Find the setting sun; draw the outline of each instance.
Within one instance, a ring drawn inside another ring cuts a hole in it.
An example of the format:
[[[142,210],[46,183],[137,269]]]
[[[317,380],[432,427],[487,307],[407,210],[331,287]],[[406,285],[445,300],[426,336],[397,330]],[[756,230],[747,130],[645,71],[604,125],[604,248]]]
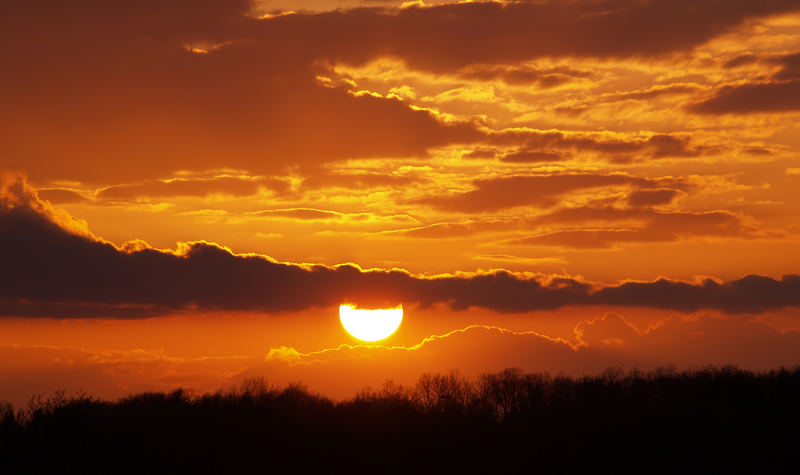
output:
[[[346,304],[339,307],[340,320],[346,331],[356,338],[362,340],[371,342],[381,340],[388,337],[396,331],[402,321],[403,313],[402,305],[394,308],[386,309],[357,309],[355,306]]]

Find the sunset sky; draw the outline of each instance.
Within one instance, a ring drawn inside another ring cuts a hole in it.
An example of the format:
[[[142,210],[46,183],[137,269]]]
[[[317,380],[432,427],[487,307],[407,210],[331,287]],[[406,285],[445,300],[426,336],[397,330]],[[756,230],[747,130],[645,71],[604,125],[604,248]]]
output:
[[[800,0],[578,0],[410,2],[387,0],[76,0],[9,0],[0,5],[0,399],[20,404],[36,393],[83,390],[103,398],[182,386],[207,391],[259,376],[275,383],[299,381],[324,394],[342,398],[390,378],[406,385],[423,373],[456,370],[469,377],[509,367],[576,375],[597,373],[610,366],[643,368],[732,364],[759,370],[800,364]],[[395,334],[372,344],[354,339],[339,324],[339,304],[373,308],[404,307],[404,320]]]

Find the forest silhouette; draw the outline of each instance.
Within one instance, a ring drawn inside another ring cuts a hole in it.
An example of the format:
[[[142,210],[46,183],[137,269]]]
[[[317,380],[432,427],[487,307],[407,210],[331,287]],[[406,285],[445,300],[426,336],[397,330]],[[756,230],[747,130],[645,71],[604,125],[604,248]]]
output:
[[[470,380],[456,374],[424,374],[414,386],[406,387],[387,381],[381,389],[364,389],[350,399],[337,402],[297,384],[276,387],[261,379],[248,380],[229,392],[197,393],[183,389],[135,394],[113,402],[98,400],[84,393],[68,396],[62,391],[48,397],[36,396],[23,408],[0,402],[0,473],[343,473],[521,473],[612,473],[787,472],[797,467],[800,437],[800,367],[756,373],[732,367],[706,367],[685,371],[663,368],[648,372],[609,369],[600,375],[575,378],[509,369]]]

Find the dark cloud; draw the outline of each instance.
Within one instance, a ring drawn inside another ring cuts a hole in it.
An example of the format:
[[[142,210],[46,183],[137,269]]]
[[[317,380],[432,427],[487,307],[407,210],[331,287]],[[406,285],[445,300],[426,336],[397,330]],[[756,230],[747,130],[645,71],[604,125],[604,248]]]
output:
[[[656,134],[646,140],[646,144],[651,150],[652,158],[677,157],[691,157],[700,155],[708,149],[702,147],[697,147],[693,148],[689,146],[689,139],[686,137],[680,137],[664,134]]]
[[[64,229],[53,220],[53,212],[19,182],[3,185],[0,203],[0,257],[4,267],[0,277],[0,314],[22,316],[80,317],[126,317],[164,314],[178,311],[249,310],[267,312],[293,311],[318,306],[332,306],[349,300],[365,305],[448,303],[454,310],[481,307],[503,312],[521,312],[578,305],[642,306],[687,311],[709,308],[731,313],[753,312],[800,305],[800,276],[790,275],[777,279],[753,275],[723,284],[710,280],[697,284],[660,279],[654,282],[632,282],[596,288],[573,278],[529,279],[503,271],[472,275],[416,277],[402,271],[362,270],[352,265],[332,267],[319,265],[307,266],[279,263],[260,255],[236,255],[216,244],[204,242],[185,243],[177,252],[161,251],[140,244],[120,249],[89,234],[75,234]],[[676,222],[686,217],[670,217]]]
[[[161,316],[171,313],[180,313],[182,309],[152,304],[110,304],[96,301],[78,302],[67,300],[60,302],[37,301],[15,298],[0,298],[0,315],[4,316],[25,317],[49,317],[66,319],[71,318],[104,318],[127,319],[137,319]]]
[[[520,150],[520,157],[525,158],[524,152],[532,151],[535,158],[537,152],[551,152],[555,150],[569,150],[579,152],[593,152],[612,159],[629,156],[640,158],[689,157],[699,156],[717,151],[717,147],[702,145],[694,145],[689,137],[681,135],[655,134],[645,137],[607,138],[601,133],[568,133],[557,131],[544,131],[530,130],[524,131],[510,130],[491,133],[485,140],[498,145],[506,145],[520,143],[527,145]]]
[[[562,114],[571,117],[577,117],[584,113],[590,109],[588,106],[559,106],[554,109],[558,114]]]
[[[657,180],[620,174],[603,175],[599,174],[559,174],[557,175],[536,175],[507,177],[474,181],[475,190],[447,196],[436,196],[422,199],[418,202],[443,210],[469,213],[493,211],[526,205],[545,206],[553,206],[559,196],[572,191],[611,186],[626,185],[645,188],[657,186]]]
[[[621,208],[587,206],[572,208],[563,208],[534,219],[533,223],[539,224],[570,225],[581,225],[581,228],[562,229],[514,240],[514,244],[557,246],[579,248],[606,248],[618,243],[647,242],[667,242],[693,236],[704,236],[750,238],[756,237],[755,231],[744,224],[738,216],[726,211],[696,212],[673,212],[661,211],[645,208]]]
[[[631,193],[628,198],[628,203],[632,206],[638,207],[659,205],[671,203],[677,196],[679,191],[672,189],[654,189],[650,190],[636,190]]]
[[[736,113],[740,114],[782,112],[800,110],[800,79],[786,82],[769,82],[749,84],[737,86],[725,86],[716,92],[711,98],[691,106],[689,110],[696,113],[705,114],[718,114]]]
[[[592,295],[592,299],[598,303],[615,305],[621,298],[628,305],[690,311],[702,308],[712,308],[732,313],[751,312],[759,312],[769,308],[780,308],[778,303],[795,302],[790,305],[798,305],[800,301],[800,275],[786,275],[778,279],[755,275],[750,275],[737,280],[722,283],[709,279],[699,284],[693,284],[660,279],[654,282],[630,282],[616,286],[611,286],[600,289]]]
[[[800,78],[800,53],[778,55],[770,58],[768,61],[781,67],[780,70],[773,77],[780,80],[785,79],[796,79]]]
[[[758,62],[758,56],[752,53],[743,53],[727,61],[723,64],[723,68],[727,69],[731,69],[752,64]]]
[[[143,316],[191,308],[203,310],[253,310],[267,312],[294,311],[316,306],[333,306],[345,301],[383,305],[397,302],[427,304],[449,301],[454,308],[464,309],[473,306],[483,306],[503,311],[521,311],[527,308],[552,308],[570,302],[572,293],[579,299],[584,298],[587,286],[577,281],[567,281],[544,284],[534,280],[522,280],[510,274],[500,273],[464,278],[421,279],[400,271],[363,271],[351,265],[335,267],[282,264],[257,255],[240,256],[216,245],[202,242],[187,243],[178,254],[143,247],[125,252],[109,244],[69,233],[29,208],[15,207],[0,214],[0,253],[6,270],[0,279],[0,297],[5,302],[0,309],[5,315],[85,316],[128,316],[138,309]]]
[[[779,66],[779,70],[766,79],[754,82],[732,85],[726,85],[717,90],[710,97],[689,106],[688,110],[694,113],[720,115],[725,114],[774,113],[800,110],[800,53],[760,57],[753,55],[745,55],[745,64],[755,62],[767,63]],[[736,61],[740,56],[731,61]]]
[[[747,153],[751,155],[761,156],[772,155],[773,151],[765,148],[757,147],[751,147],[744,150],[746,154]]]
[[[521,150],[519,151],[506,154],[501,158],[502,161],[514,163],[524,163],[547,162],[560,161],[565,159],[566,157],[562,156],[559,152],[535,150]]]

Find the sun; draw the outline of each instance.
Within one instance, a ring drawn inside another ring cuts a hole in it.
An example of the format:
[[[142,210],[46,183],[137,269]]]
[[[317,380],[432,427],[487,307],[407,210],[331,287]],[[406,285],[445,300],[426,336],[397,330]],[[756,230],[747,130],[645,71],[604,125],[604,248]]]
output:
[[[384,339],[388,337],[395,332],[401,323],[403,316],[402,304],[394,308],[384,309],[358,309],[354,305],[344,304],[339,306],[339,314],[342,325],[348,333],[360,340],[373,342]]]

